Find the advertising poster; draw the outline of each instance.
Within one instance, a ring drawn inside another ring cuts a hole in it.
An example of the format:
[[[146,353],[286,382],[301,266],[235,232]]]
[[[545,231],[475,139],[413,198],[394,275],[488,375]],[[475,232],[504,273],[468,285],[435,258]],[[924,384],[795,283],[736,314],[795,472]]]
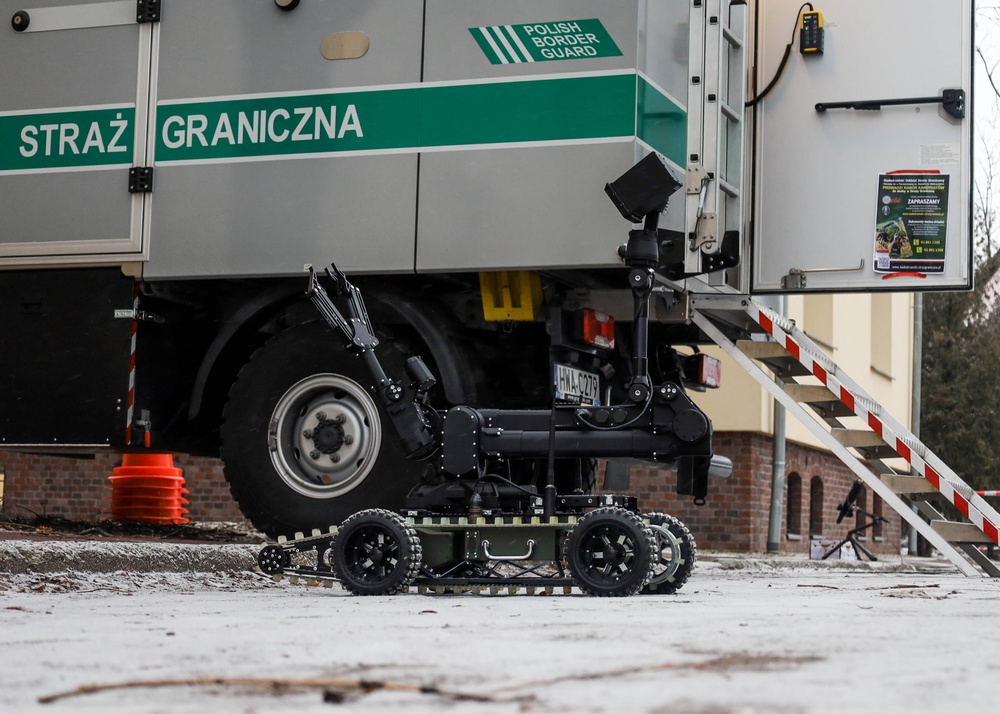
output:
[[[900,172],[879,175],[874,244],[874,271],[883,273],[914,272],[924,274],[944,273],[947,225],[949,176],[931,173],[911,173]]]

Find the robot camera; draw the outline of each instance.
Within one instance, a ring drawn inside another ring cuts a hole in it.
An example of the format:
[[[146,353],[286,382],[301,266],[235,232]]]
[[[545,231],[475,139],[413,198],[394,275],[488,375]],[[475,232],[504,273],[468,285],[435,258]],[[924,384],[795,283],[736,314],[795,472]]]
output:
[[[665,166],[656,153],[650,153],[619,178],[605,186],[605,190],[609,197],[625,219],[633,223],[640,223],[648,214],[657,214],[663,210],[670,196],[682,185]]]

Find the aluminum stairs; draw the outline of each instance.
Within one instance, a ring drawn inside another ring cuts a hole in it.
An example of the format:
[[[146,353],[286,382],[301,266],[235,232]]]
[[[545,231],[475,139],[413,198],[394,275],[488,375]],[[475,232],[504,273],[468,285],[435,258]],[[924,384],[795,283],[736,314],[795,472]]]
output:
[[[746,296],[691,296],[691,319],[811,432],[873,491],[965,575],[1000,577],[1000,567],[982,552],[980,546],[1000,544],[1000,514],[833,362],[793,322]],[[942,499],[953,504],[962,517],[948,518],[939,507]],[[910,474],[897,472],[887,461],[902,459],[909,465]]]

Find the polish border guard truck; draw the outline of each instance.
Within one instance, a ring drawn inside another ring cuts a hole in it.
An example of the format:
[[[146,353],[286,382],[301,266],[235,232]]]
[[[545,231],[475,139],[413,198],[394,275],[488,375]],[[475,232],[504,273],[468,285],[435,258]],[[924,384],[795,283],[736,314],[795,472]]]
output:
[[[614,404],[629,381],[632,308],[620,252],[628,229],[602,188],[653,152],[681,184],[659,221],[659,255],[649,331],[649,368],[655,379],[697,388],[718,386],[711,361],[679,346],[711,341],[696,319],[698,298],[793,292],[966,289],[970,286],[972,0],[837,0],[827,6],[778,0],[490,0],[91,0],[0,0],[7,24],[0,48],[0,332],[0,444],[4,449],[73,451],[153,449],[222,457],[234,497],[255,526],[272,536],[336,524],[362,508],[398,508],[413,484],[435,479],[434,464],[402,458],[358,364],[323,325],[304,296],[305,268],[334,261],[364,293],[387,366],[420,353],[440,382],[428,397],[434,404],[538,409],[556,403]],[[593,463],[556,463],[557,477],[586,491],[593,485]],[[521,463],[508,476],[526,484],[545,475],[545,459]]]

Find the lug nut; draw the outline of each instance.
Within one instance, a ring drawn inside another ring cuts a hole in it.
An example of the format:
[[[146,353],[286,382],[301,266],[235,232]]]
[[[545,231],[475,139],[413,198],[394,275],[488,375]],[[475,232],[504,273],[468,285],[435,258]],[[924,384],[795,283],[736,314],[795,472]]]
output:
[[[339,424],[342,424],[346,422],[346,416],[343,414],[339,414],[335,417],[334,421]]]
[[[336,453],[332,453],[334,454],[330,454],[330,460],[334,463],[338,463],[340,460],[340,455]]]
[[[353,444],[354,440],[354,436],[350,434],[345,434],[343,438],[343,442],[346,446],[347,445]]]
[[[327,417],[326,416],[325,412],[320,411],[316,414],[316,418],[320,421],[325,421]]]
[[[321,455],[319,451],[315,450],[314,450],[309,453],[310,458],[314,459],[318,459]]]
[[[310,439],[313,437],[313,432],[311,429],[307,429],[302,432],[303,437]]]

